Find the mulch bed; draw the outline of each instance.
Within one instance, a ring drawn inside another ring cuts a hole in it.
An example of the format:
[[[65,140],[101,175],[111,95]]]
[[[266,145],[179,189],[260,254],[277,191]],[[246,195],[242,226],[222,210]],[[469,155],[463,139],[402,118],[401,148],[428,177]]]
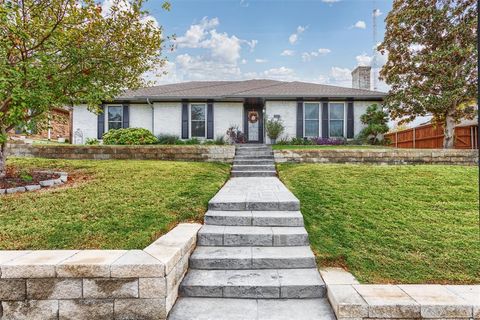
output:
[[[5,189],[18,187],[22,187],[30,185],[39,184],[39,182],[45,180],[56,179],[61,176],[58,174],[54,174],[43,172],[37,172],[43,170],[39,169],[19,170],[18,168],[11,166],[7,166],[7,172],[6,176],[0,179],[0,189]]]

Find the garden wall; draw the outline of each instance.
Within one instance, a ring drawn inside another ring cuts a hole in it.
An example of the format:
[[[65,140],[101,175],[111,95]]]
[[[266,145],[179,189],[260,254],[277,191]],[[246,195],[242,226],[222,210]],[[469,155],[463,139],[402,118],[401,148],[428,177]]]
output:
[[[207,161],[232,162],[235,154],[235,146],[221,146],[211,145],[207,146],[197,145],[186,146],[182,145],[174,145],[170,146],[162,145],[140,146],[90,146],[68,145],[32,145],[21,143],[9,143],[7,146],[7,156],[73,159],[100,159],[104,160],[115,159],[159,160],[198,161]]]
[[[0,251],[0,319],[75,319],[79,320],[102,319],[166,319],[177,298],[179,285],[187,270],[189,258],[196,244],[196,236],[201,224],[179,224],[178,226],[143,250],[49,250],[27,251]]]
[[[300,149],[296,150],[274,150],[275,162],[280,163],[288,162],[295,163],[361,163],[384,164],[441,164],[464,165],[474,165],[478,164],[478,150],[458,150],[426,149],[328,149]]]

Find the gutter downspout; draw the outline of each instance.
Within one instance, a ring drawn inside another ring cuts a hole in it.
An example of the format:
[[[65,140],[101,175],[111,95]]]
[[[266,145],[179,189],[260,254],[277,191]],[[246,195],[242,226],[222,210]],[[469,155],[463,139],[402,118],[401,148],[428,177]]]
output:
[[[155,116],[154,110],[154,106],[150,101],[148,97],[147,98],[146,100],[147,102],[150,106],[152,111],[152,121],[151,119],[152,134],[154,134],[154,114]]]

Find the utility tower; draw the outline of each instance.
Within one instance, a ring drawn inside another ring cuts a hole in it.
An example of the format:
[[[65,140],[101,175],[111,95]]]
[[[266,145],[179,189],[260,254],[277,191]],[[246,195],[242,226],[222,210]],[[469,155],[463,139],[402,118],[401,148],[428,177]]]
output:
[[[373,1],[372,22],[373,41],[372,50],[373,51],[372,58],[371,67],[372,65],[372,76],[373,90],[377,90],[377,84],[378,80],[377,73],[378,66],[377,65],[377,20],[378,10],[376,7],[376,3],[377,2]]]

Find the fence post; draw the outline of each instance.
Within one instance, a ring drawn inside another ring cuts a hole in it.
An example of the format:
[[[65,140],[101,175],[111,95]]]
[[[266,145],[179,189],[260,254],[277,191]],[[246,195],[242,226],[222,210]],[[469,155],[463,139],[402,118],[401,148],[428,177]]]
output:
[[[416,149],[416,129],[414,126],[413,131],[413,148]]]

